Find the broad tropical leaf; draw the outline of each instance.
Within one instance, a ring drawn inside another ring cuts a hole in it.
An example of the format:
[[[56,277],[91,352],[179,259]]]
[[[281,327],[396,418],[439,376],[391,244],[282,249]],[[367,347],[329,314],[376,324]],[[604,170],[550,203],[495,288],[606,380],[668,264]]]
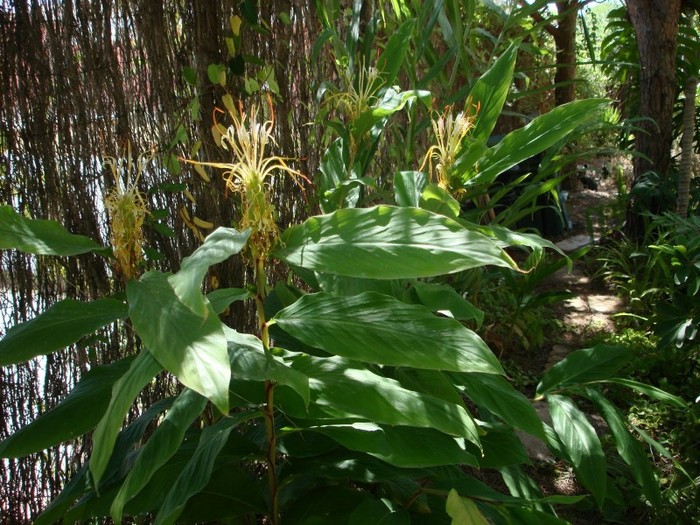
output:
[[[410,525],[411,521],[409,512],[402,506],[393,504],[387,500],[383,499],[381,500],[368,500],[359,505],[352,513],[349,518],[348,525],[366,525],[370,523],[376,525]]]
[[[207,305],[201,290],[202,281],[210,266],[224,261],[233,255],[239,253],[247,241],[250,235],[250,231],[239,232],[234,229],[220,227],[208,236],[203,244],[190,255],[182,260],[180,270],[175,274],[170,276],[168,280],[181,302],[186,305],[201,317],[207,317]]]
[[[0,342],[0,367],[23,362],[37,356],[49,354],[77,342],[83,337],[92,333],[96,330],[127,316],[127,304],[115,299],[100,299],[87,303],[66,299],[55,304],[33,319],[10,328],[5,336]]]
[[[147,350],[143,350],[131,363],[127,372],[122,375],[113,386],[111,400],[106,412],[98,424],[93,435],[93,450],[90,459],[90,469],[95,487],[98,487],[101,479],[111,455],[120,430],[123,424],[125,416],[136,397],[146,384],[162,371],[162,367]]]
[[[214,425],[204,428],[199,443],[194,455],[172,487],[160,508],[155,521],[155,525],[169,525],[175,523],[190,498],[204,488],[208,483],[217,460],[217,457],[226,443],[232,430],[242,423],[258,416],[258,413],[240,413],[222,419]]]
[[[228,351],[231,364],[231,371],[233,376],[243,380],[262,381],[269,380],[275,383],[288,386],[301,396],[306,406],[310,403],[309,379],[302,373],[285,365],[283,361],[272,356],[270,352],[265,352],[261,341],[253,335],[240,333],[228,327],[225,331],[228,342]]]
[[[532,404],[503,377],[491,374],[475,373],[459,374],[457,381],[464,387],[466,395],[475,403],[486,408],[491,412],[501,418],[505,423],[542,439],[546,439],[541,421]]]
[[[540,397],[549,392],[571,386],[609,379],[632,358],[632,354],[625,347],[601,344],[591,348],[575,351],[551,368],[545,373],[537,387],[537,393]]]
[[[209,292],[206,296],[211,305],[213,311],[217,314],[221,314],[234,302],[248,299],[252,297],[249,290],[237,288],[223,288]]]
[[[466,185],[490,184],[498,175],[525,160],[549,148],[565,137],[580,125],[593,118],[607,105],[608,101],[596,99],[587,99],[572,102],[557,107],[547,113],[536,118],[526,126],[511,132],[481,158],[478,165],[478,172],[468,172],[474,167],[465,165],[465,172],[464,181]]]
[[[567,397],[556,395],[548,395],[547,400],[549,404],[554,428],[562,443],[580,482],[590,490],[599,506],[604,502],[606,496],[607,486],[606,462],[600,441],[594,429],[582,411]]]
[[[318,419],[332,417],[345,419],[361,417],[376,424],[433,428],[451,436],[467,438],[479,447],[478,430],[472,418],[463,406],[445,401],[423,393],[406,389],[394,380],[374,373],[350,361],[339,358],[318,358],[310,356],[299,356],[294,359],[293,367],[306,375],[310,380],[312,402],[308,409],[290,402],[299,398],[282,399],[284,410],[294,417]]]
[[[448,495],[446,503],[446,511],[452,519],[452,525],[489,525],[488,521],[471,499],[460,497],[456,490],[452,489]]]
[[[465,450],[460,441],[434,429],[399,426],[378,425],[374,423],[353,423],[349,424],[313,426],[308,429],[326,435],[351,450],[367,453],[395,466],[407,468],[427,467],[456,464],[478,466],[476,456]]]
[[[588,395],[594,403],[607,423],[616,444],[618,452],[622,458],[629,466],[635,479],[654,508],[658,508],[661,503],[661,496],[660,485],[654,474],[650,460],[639,442],[635,439],[626,426],[624,419],[619,410],[596,389],[591,388],[587,389]]]
[[[1,205],[0,210],[0,249],[16,249],[28,253],[40,255],[47,255],[68,256],[105,250],[105,248],[86,236],[71,234],[55,221],[26,218],[19,214],[9,205]]]
[[[419,207],[421,196],[426,186],[427,182],[425,173],[417,171],[400,171],[395,174],[394,181],[394,185],[395,199],[397,204],[402,207]]]
[[[70,393],[56,407],[42,415],[28,425],[17,430],[0,444],[0,457],[15,458],[37,452],[82,435],[91,430],[97,425],[110,403],[113,385],[129,369],[133,358],[126,358],[107,365],[94,368],[86,373]]]
[[[391,279],[429,277],[448,274],[476,267],[491,265],[515,268],[516,264],[502,249],[484,235],[466,229],[448,218],[421,209],[378,206],[365,209],[343,209],[330,214],[310,218],[302,224],[288,229],[283,233],[281,244],[273,254],[291,265],[323,272],[362,278]]]
[[[225,414],[228,410],[228,390],[230,378],[230,369],[226,339],[222,324],[213,312],[208,311],[204,319],[180,301],[165,275],[157,272],[148,272],[138,281],[130,281],[127,285],[127,295],[129,302],[129,315],[137,332],[147,348],[159,362],[185,385],[208,398]]]
[[[475,139],[485,141],[489,138],[500,115],[509,92],[514,71],[515,63],[520,42],[516,40],[509,47],[475,83],[470,93],[471,102],[478,106],[474,127],[469,136]]]
[[[153,475],[178,449],[185,435],[186,430],[190,427],[195,418],[199,416],[207,403],[207,399],[192,390],[186,389],[174,402],[163,421],[157,427],[139,453],[112,504],[110,512],[116,523],[121,522],[124,505],[140,491],[146,485]]]
[[[656,387],[626,378],[611,378],[607,382],[618,384],[630,388],[659,401],[673,405],[679,408],[688,408],[688,403],[681,398]]]
[[[504,374],[500,364],[484,342],[472,331],[453,319],[436,316],[422,305],[409,305],[389,296],[368,292],[357,296],[339,297],[323,293],[305,295],[291,306],[279,311],[271,321],[289,334],[308,345],[322,349],[331,354],[377,364],[462,372],[481,372],[493,374]]]

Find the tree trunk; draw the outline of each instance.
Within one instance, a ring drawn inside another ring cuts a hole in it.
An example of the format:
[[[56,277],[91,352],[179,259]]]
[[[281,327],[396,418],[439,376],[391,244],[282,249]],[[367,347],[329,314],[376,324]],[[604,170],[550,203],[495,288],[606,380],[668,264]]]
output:
[[[693,151],[694,122],[695,114],[695,98],[698,80],[694,76],[687,80],[685,88],[685,99],[683,115],[683,131],[681,145],[681,159],[679,173],[678,189],[676,209],[676,213],[683,217],[687,217],[689,202],[689,196]]]
[[[556,60],[557,66],[555,76],[555,105],[558,106],[573,101],[575,97],[576,57],[576,29],[578,11],[580,7],[578,0],[556,1],[558,15],[557,28],[552,34],[554,38],[556,47]]]
[[[640,131],[636,134],[635,149],[645,157],[637,156],[634,161],[633,186],[638,183],[642,175],[650,171],[658,172],[662,179],[666,177],[670,165],[673,122],[672,110],[676,94],[676,40],[679,27],[681,0],[627,0],[629,17],[635,30],[641,66],[639,78],[640,94],[639,116],[646,119],[639,122]],[[640,213],[644,211],[661,212],[661,202],[656,198],[642,205],[633,201],[628,214],[627,233],[635,238],[640,238],[643,233],[643,220]]]

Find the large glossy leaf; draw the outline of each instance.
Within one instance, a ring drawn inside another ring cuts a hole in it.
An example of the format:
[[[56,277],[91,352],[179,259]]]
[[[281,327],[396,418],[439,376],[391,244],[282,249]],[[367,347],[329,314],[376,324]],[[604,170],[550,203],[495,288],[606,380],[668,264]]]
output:
[[[252,297],[251,292],[245,289],[233,288],[223,288],[209,292],[206,296],[211,305],[213,311],[217,314],[221,314],[228,308],[230,304],[234,302],[248,299]]]
[[[20,457],[43,450],[60,443],[79,436],[93,429],[102,417],[110,402],[113,384],[129,369],[132,358],[126,358],[108,365],[94,368],[86,373],[70,393],[53,409],[43,414],[26,426],[19,429],[6,439],[0,443],[0,457]]]
[[[486,408],[491,412],[499,417],[506,423],[544,440],[546,439],[541,421],[532,404],[503,377],[491,374],[471,373],[467,374],[461,374],[457,380],[463,385],[466,395],[476,404]]]
[[[226,329],[226,335],[228,342],[228,351],[231,364],[231,369],[233,377],[245,380],[260,381],[270,380],[275,383],[288,386],[299,394],[307,407],[310,402],[309,380],[304,374],[285,365],[281,359],[272,356],[270,352],[265,352],[261,341],[255,336],[248,334],[243,334],[231,329]]]
[[[475,456],[464,449],[464,442],[433,429],[398,426],[379,425],[372,423],[355,423],[339,425],[326,425],[308,428],[312,430],[327,435],[350,450],[365,452],[395,466],[407,468],[414,468],[456,464],[478,466],[478,462]]]
[[[129,302],[129,315],[137,332],[147,348],[163,366],[176,376],[183,384],[208,398],[225,414],[228,410],[228,390],[230,379],[230,369],[226,340],[222,324],[213,312],[209,311],[205,318],[201,317],[180,301],[165,275],[157,272],[148,272],[138,281],[130,281],[127,285],[127,295]]]
[[[476,82],[470,92],[471,102],[479,107],[471,134],[473,138],[485,141],[489,138],[500,115],[507,96],[509,92],[520,42],[515,40],[509,47]]]
[[[446,284],[417,282],[412,285],[420,302],[432,311],[438,313],[448,316],[460,321],[475,321],[479,327],[484,320],[484,312],[479,309],[466,299],[451,286]]]
[[[466,438],[479,446],[478,430],[473,420],[464,407],[429,395],[404,388],[397,381],[374,373],[350,361],[339,358],[318,358],[310,356],[300,356],[294,359],[294,368],[304,373],[310,380],[312,402],[307,413],[306,408],[288,403],[283,407],[296,417],[306,417],[314,411],[319,418],[331,416],[343,418],[360,417],[377,424],[410,426],[422,428],[433,428],[452,436]]]
[[[83,337],[117,320],[125,318],[127,314],[127,306],[123,302],[113,299],[100,299],[85,303],[70,299],[66,299],[55,304],[33,319],[10,328],[0,343],[0,366],[23,362],[39,355],[44,355],[52,353],[78,341]]]
[[[631,360],[632,354],[624,347],[612,345],[601,344],[588,349],[584,349],[573,352],[563,360],[553,366],[545,373],[537,387],[537,393],[540,397],[549,392],[575,385],[584,384],[589,382],[609,379],[623,366]]]
[[[168,280],[179,299],[199,316],[204,318],[208,314],[207,305],[201,290],[202,281],[210,266],[224,261],[233,255],[239,253],[247,241],[250,235],[250,231],[239,232],[234,229],[220,227],[208,236],[203,244],[199,247],[189,256],[183,259],[180,270],[175,274],[170,276]]]
[[[590,490],[598,505],[602,505],[606,495],[606,483],[607,479],[605,458],[599,438],[583,412],[568,397],[556,395],[548,395],[547,400],[549,404],[554,429],[559,437],[571,462],[579,481]]]
[[[149,481],[155,472],[171,457],[175,454],[184,438],[186,430],[190,427],[195,418],[199,416],[207,403],[207,399],[192,390],[187,389],[176,399],[163,421],[161,422],[143,447],[138,455],[112,504],[110,512],[115,522],[119,523],[122,518],[124,505],[140,491]]]
[[[421,305],[410,305],[388,296],[369,292],[357,296],[339,297],[323,293],[306,295],[290,306],[277,313],[272,321],[289,334],[307,344],[334,354],[371,363],[428,369],[503,374],[502,369],[497,359],[478,336],[455,320],[437,316]]]
[[[396,202],[399,206],[406,207],[419,207],[421,196],[426,186],[427,182],[425,173],[417,171],[401,171],[396,173],[394,180],[394,189]]]
[[[478,164],[478,173],[475,177],[467,174],[465,178],[465,185],[489,184],[500,174],[527,159],[549,148],[565,137],[580,125],[596,116],[609,102],[597,99],[588,99],[573,102],[559,106],[547,113],[536,118],[527,125],[508,134],[495,146],[486,152]],[[467,171],[472,166],[466,166]]]
[[[409,43],[416,23],[415,19],[409,19],[396,29],[390,37],[382,53],[377,60],[376,67],[380,75],[378,81],[386,85],[393,85],[397,75],[404,61],[405,56],[409,48]]]
[[[460,497],[456,490],[452,489],[448,495],[446,503],[446,512],[452,519],[452,525],[489,525],[489,522],[476,505],[471,499]]]
[[[659,401],[673,405],[679,408],[688,408],[688,403],[681,398],[656,387],[629,379],[625,378],[613,378],[608,380],[608,382],[618,384],[630,388]]]
[[[28,253],[42,255],[49,255],[68,256],[104,250],[102,246],[86,236],[71,234],[57,222],[48,220],[35,220],[27,218],[19,214],[9,205],[1,205],[0,210],[0,249],[16,249]]]
[[[358,141],[377,123],[399,111],[407,104],[417,99],[423,102],[426,106],[430,106],[431,98],[431,92],[420,90],[400,92],[392,87],[385,90],[382,98],[376,106],[368,110],[359,116],[353,123],[352,129],[353,137]]]
[[[98,424],[93,435],[93,450],[90,460],[90,469],[95,487],[98,487],[113,450],[114,445],[127,413],[136,397],[146,384],[162,371],[162,367],[147,350],[143,350],[131,363],[127,372],[122,375],[112,388],[112,397],[107,410]]]
[[[232,430],[242,423],[260,414],[256,413],[239,413],[222,419],[217,423],[204,429],[194,455],[172,487],[160,508],[155,521],[155,525],[169,525],[175,522],[190,498],[204,488],[209,481],[219,454],[226,443]]]
[[[650,459],[641,445],[629,431],[622,415],[618,409],[596,389],[590,388],[586,392],[606,421],[614,438],[618,452],[622,458],[629,466],[635,479],[654,508],[658,508],[661,503],[661,496],[660,485],[654,473]]]
[[[379,206],[365,209],[343,209],[328,215],[313,217],[302,224],[288,229],[282,234],[282,243],[273,254],[289,264],[322,272],[363,278],[394,279],[438,276],[486,265],[516,267],[514,261],[492,241],[481,234],[470,231],[448,218],[421,209]]]

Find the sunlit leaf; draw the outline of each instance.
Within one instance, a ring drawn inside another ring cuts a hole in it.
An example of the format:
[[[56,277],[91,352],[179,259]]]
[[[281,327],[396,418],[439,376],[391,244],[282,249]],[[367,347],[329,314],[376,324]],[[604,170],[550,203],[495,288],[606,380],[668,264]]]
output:
[[[489,525],[488,521],[471,499],[460,497],[456,490],[452,489],[448,495],[446,503],[446,512],[452,518],[451,525]]]
[[[389,296],[368,292],[357,296],[339,297],[323,293],[305,295],[290,306],[277,313],[272,321],[290,335],[311,346],[322,349],[330,353],[371,363],[427,369],[502,374],[502,369],[497,359],[482,340],[472,331],[453,319],[436,316],[422,305],[409,305]]]
[[[294,359],[293,367],[306,375],[310,380],[312,402],[307,410],[303,405],[294,406],[292,397],[286,401],[285,410],[296,417],[323,417],[323,413],[346,418],[356,416],[378,424],[432,428],[452,436],[466,438],[478,446],[479,438],[475,423],[463,406],[404,388],[395,380],[376,374],[349,361],[338,358],[318,358],[310,356],[300,356]]]
[[[33,319],[10,328],[0,343],[0,366],[24,362],[36,356],[49,354],[76,342],[100,328],[127,316],[127,307],[124,302],[114,299],[105,298],[89,302],[81,302],[69,299],[58,302]]]
[[[537,394],[541,396],[549,392],[570,386],[609,379],[632,358],[631,351],[621,346],[599,344],[594,347],[573,352],[563,360],[553,366],[545,373],[537,387]]]
[[[138,281],[130,281],[127,286],[127,295],[129,302],[129,315],[137,332],[147,348],[159,362],[185,385],[208,398],[225,414],[228,410],[228,392],[230,372],[226,340],[221,322],[212,311],[203,319],[179,300],[166,275],[156,272],[148,272]]]
[[[362,278],[394,279],[437,276],[486,265],[515,267],[513,260],[491,240],[481,234],[466,229],[448,218],[421,209],[378,206],[366,209],[342,209],[328,215],[313,217],[302,224],[288,229],[282,235],[282,243],[273,254],[291,265],[323,272]]]
[[[30,219],[18,214],[10,205],[1,205],[0,210],[0,249],[16,249],[28,253],[40,255],[50,255],[67,256],[106,250],[102,246],[86,236],[71,234],[57,222],[49,220]]]
[[[203,244],[199,247],[189,256],[183,259],[179,271],[167,279],[181,301],[201,317],[205,317],[207,313],[207,305],[201,291],[201,284],[210,266],[222,262],[241,251],[250,236],[250,231],[239,232],[234,229],[220,227],[208,236]]]

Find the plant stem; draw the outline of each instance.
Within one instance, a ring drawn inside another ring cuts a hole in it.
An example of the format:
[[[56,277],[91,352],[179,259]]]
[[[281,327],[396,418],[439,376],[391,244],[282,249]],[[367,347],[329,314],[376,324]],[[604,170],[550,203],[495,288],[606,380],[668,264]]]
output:
[[[278,525],[278,490],[276,460],[276,435],[274,413],[274,391],[275,383],[269,380],[265,380],[265,404],[263,410],[267,440],[266,462],[268,471],[268,486],[270,502],[270,524]],[[258,324],[261,339],[265,352],[269,351],[270,346],[269,329],[264,310],[264,302],[266,294],[266,274],[264,266],[265,262],[265,257],[255,257],[256,264],[255,269],[256,286],[257,290],[255,298]]]

